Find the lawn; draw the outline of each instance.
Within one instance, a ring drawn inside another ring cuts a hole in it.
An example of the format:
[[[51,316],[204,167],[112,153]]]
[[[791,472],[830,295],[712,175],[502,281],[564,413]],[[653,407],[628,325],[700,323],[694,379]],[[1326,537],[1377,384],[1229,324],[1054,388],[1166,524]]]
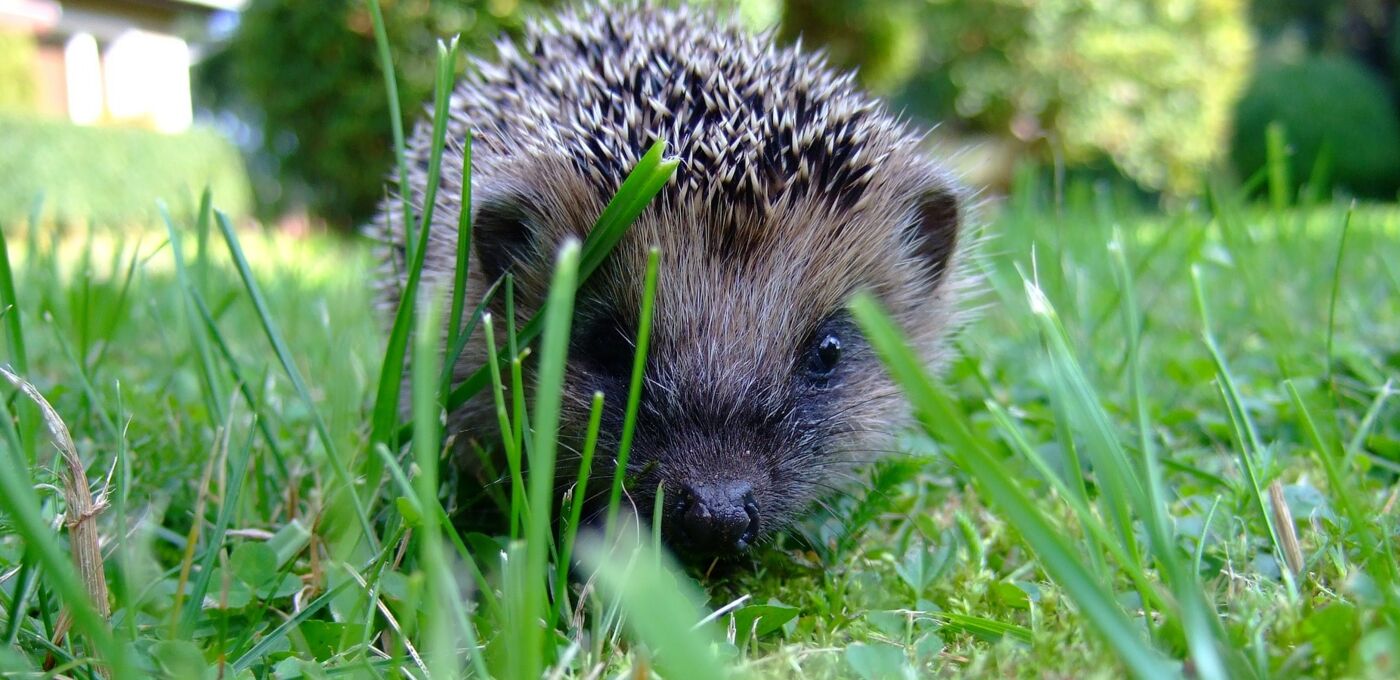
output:
[[[421,374],[415,444],[398,452],[370,446],[386,332],[370,311],[371,258],[363,242],[236,231],[236,252],[206,212],[175,208],[171,231],[37,230],[4,224],[10,271],[0,271],[5,364],[38,389],[70,433],[100,507],[96,520],[111,603],[109,621],[79,594],[85,586],[69,562],[80,532],[65,525],[64,468],[32,401],[6,387],[0,440],[5,486],[0,492],[0,673],[93,677],[110,667],[121,677],[450,677],[488,670],[497,676],[632,677],[713,677],[723,674],[868,678],[944,674],[1011,676],[1393,677],[1400,662],[1400,575],[1395,547],[1400,466],[1400,209],[1339,203],[1270,209],[1219,196],[1162,212],[1145,211],[1097,184],[1052,191],[1027,172],[1010,198],[987,205],[979,316],[957,340],[962,353],[936,385],[901,361],[900,343],[872,304],[856,302],[856,316],[922,414],[901,455],[869,469],[861,487],[827,501],[797,531],[738,564],[674,575],[643,541],[636,554],[580,545],[588,586],[573,581],[563,602],[543,577],[552,542],[454,532],[432,509],[452,470],[439,470],[433,361],[410,361]],[[547,403],[534,403],[533,456],[548,440]],[[539,361],[555,361],[559,323],[546,324]],[[253,286],[241,278],[233,252],[248,264]]]

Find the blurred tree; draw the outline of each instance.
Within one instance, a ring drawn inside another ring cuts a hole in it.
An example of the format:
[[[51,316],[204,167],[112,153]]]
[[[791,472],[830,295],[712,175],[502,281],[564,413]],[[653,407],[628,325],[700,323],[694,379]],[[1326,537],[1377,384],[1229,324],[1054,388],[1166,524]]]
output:
[[[894,18],[914,10],[914,19],[887,19],[896,28],[876,30],[879,21],[865,18],[879,13],[852,10],[836,0],[788,0],[783,35],[833,36],[856,45],[877,41],[883,30],[914,31],[913,45],[926,44],[919,67],[904,71],[912,97],[901,97],[939,116],[956,115],[985,130],[1010,134],[1048,153],[1061,153],[1069,163],[1092,164],[1106,158],[1145,188],[1190,194],[1198,188],[1200,174],[1221,156],[1228,132],[1231,112],[1249,70],[1252,46],[1243,0],[1124,0],[1116,3],[1093,0],[891,0]],[[836,64],[863,65],[867,52],[839,47],[831,53]],[[889,67],[877,62],[879,75],[865,82],[886,88],[893,79]]]
[[[371,215],[393,161],[389,114],[368,5],[364,0],[328,0],[304,3],[295,0],[253,0],[242,14],[238,30],[220,51],[205,61],[198,71],[203,100],[216,109],[233,112],[255,130],[250,166],[256,176],[255,190],[262,215],[273,215],[288,208],[304,206],[339,228],[353,228]],[[444,1],[440,0],[381,0],[407,128],[423,113],[422,104],[431,92],[437,40],[460,32],[465,50],[480,52],[503,31],[518,29],[525,6],[547,4],[547,0]]]
[[[920,44],[923,35],[918,22],[919,3],[906,0],[888,0],[884,2],[850,2],[846,0],[787,0],[782,22],[778,31],[779,40],[790,43],[800,39],[810,45],[823,47],[834,63],[848,67],[860,66],[860,77],[863,83],[875,90],[891,91],[906,82],[918,64]]]
[[[0,111],[24,113],[31,113],[37,105],[37,85],[35,78],[36,47],[32,36],[0,29]]]

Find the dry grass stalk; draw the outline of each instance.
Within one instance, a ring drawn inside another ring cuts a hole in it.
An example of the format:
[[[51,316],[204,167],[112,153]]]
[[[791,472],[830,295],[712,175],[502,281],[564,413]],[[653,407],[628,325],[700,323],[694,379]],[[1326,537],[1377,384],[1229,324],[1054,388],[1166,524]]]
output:
[[[66,507],[64,522],[68,528],[73,561],[96,610],[104,620],[110,619],[111,610],[101,551],[97,517],[107,506],[105,499],[93,500],[84,466],[78,455],[66,425],[42,394],[31,384],[4,366],[0,366],[0,374],[39,407],[45,424],[55,445],[59,449],[63,462],[59,472],[62,483]],[[70,618],[65,610],[55,634],[60,640],[66,630]]]
[[[1279,532],[1285,560],[1288,567],[1295,576],[1301,575],[1304,567],[1304,560],[1299,543],[1296,531],[1296,527],[1289,507],[1286,501],[1281,483],[1277,479],[1269,485],[1269,495],[1276,525]]]

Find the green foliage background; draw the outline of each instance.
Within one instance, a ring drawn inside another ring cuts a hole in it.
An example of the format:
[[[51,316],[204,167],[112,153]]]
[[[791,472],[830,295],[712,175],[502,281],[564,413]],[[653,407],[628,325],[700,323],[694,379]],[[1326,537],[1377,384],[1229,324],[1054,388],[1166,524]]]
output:
[[[864,81],[877,89],[892,90],[919,115],[938,120],[959,117],[984,130],[1016,137],[1047,154],[1059,153],[1072,165],[1110,160],[1122,173],[1146,188],[1177,193],[1194,193],[1204,172],[1221,157],[1228,135],[1232,109],[1250,70],[1253,44],[1242,0],[1129,0],[1111,3],[1092,0],[980,0],[896,1],[891,11],[857,10],[842,0],[789,0],[783,35],[834,36],[833,60],[844,67],[865,63]]]
[[[253,0],[243,13],[239,30],[220,52],[203,63],[197,73],[203,102],[213,107],[232,110],[261,128],[261,137],[254,145],[251,162],[257,177],[256,190],[261,210],[269,215],[290,207],[305,206],[340,227],[349,228],[368,218],[382,193],[392,157],[389,115],[367,4],[361,0],[328,0],[324,2],[287,2],[283,0]],[[541,4],[537,1],[468,3],[433,0],[383,0],[383,12],[394,57],[406,127],[422,114],[423,103],[431,91],[437,40],[461,33],[465,50],[481,53],[500,32],[519,29],[525,8]]]
[[[56,220],[115,224],[150,223],[155,217],[158,199],[174,205],[199,194],[206,183],[212,188],[221,208],[233,216],[249,214],[252,199],[246,172],[236,146],[212,130],[198,128],[183,134],[169,135],[136,128],[78,126],[65,122],[0,117],[0,214],[0,223],[20,223],[28,214],[41,196],[45,215]]]
[[[1290,120],[1296,180],[1306,178],[1321,139],[1348,140],[1363,134],[1379,135],[1376,157],[1388,150],[1390,131],[1400,119],[1394,91],[1400,78],[1400,30],[1394,8],[1379,0],[1340,3],[1258,0],[881,0],[690,0],[697,4],[734,9],[757,29],[778,22],[778,39],[825,50],[836,67],[857,69],[863,85],[891,100],[896,110],[957,136],[968,132],[1010,140],[1010,150],[1080,171],[1125,176],[1147,191],[1186,197],[1200,192],[1206,174],[1231,165],[1242,181],[1257,173],[1263,126],[1272,120]],[[259,207],[266,217],[303,206],[338,227],[351,228],[365,220],[384,193],[391,151],[389,118],[366,4],[357,0],[300,3],[283,0],[252,0],[230,42],[200,66],[201,101],[210,108],[233,111],[257,132],[247,146]],[[461,33],[465,53],[489,55],[496,36],[516,34],[527,15],[548,13],[557,0],[388,0],[383,5],[407,125],[420,116],[429,91],[436,40]],[[1312,55],[1348,60],[1341,71],[1367,70],[1381,86],[1339,94],[1343,104],[1365,112],[1364,120],[1324,113],[1300,122],[1302,102],[1267,94],[1297,88],[1327,101],[1330,82],[1267,81],[1319,77],[1313,68],[1285,69]],[[1369,196],[1392,196],[1399,183],[1383,160],[1337,165],[1336,186]]]

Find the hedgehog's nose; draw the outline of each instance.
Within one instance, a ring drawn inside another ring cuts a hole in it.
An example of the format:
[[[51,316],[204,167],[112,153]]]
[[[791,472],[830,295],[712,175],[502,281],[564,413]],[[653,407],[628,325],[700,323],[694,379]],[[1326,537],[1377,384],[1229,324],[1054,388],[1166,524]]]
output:
[[[685,539],[697,549],[717,553],[745,551],[757,536],[759,524],[758,508],[749,482],[728,481],[710,484],[697,483],[684,485],[681,493],[680,523]]]

